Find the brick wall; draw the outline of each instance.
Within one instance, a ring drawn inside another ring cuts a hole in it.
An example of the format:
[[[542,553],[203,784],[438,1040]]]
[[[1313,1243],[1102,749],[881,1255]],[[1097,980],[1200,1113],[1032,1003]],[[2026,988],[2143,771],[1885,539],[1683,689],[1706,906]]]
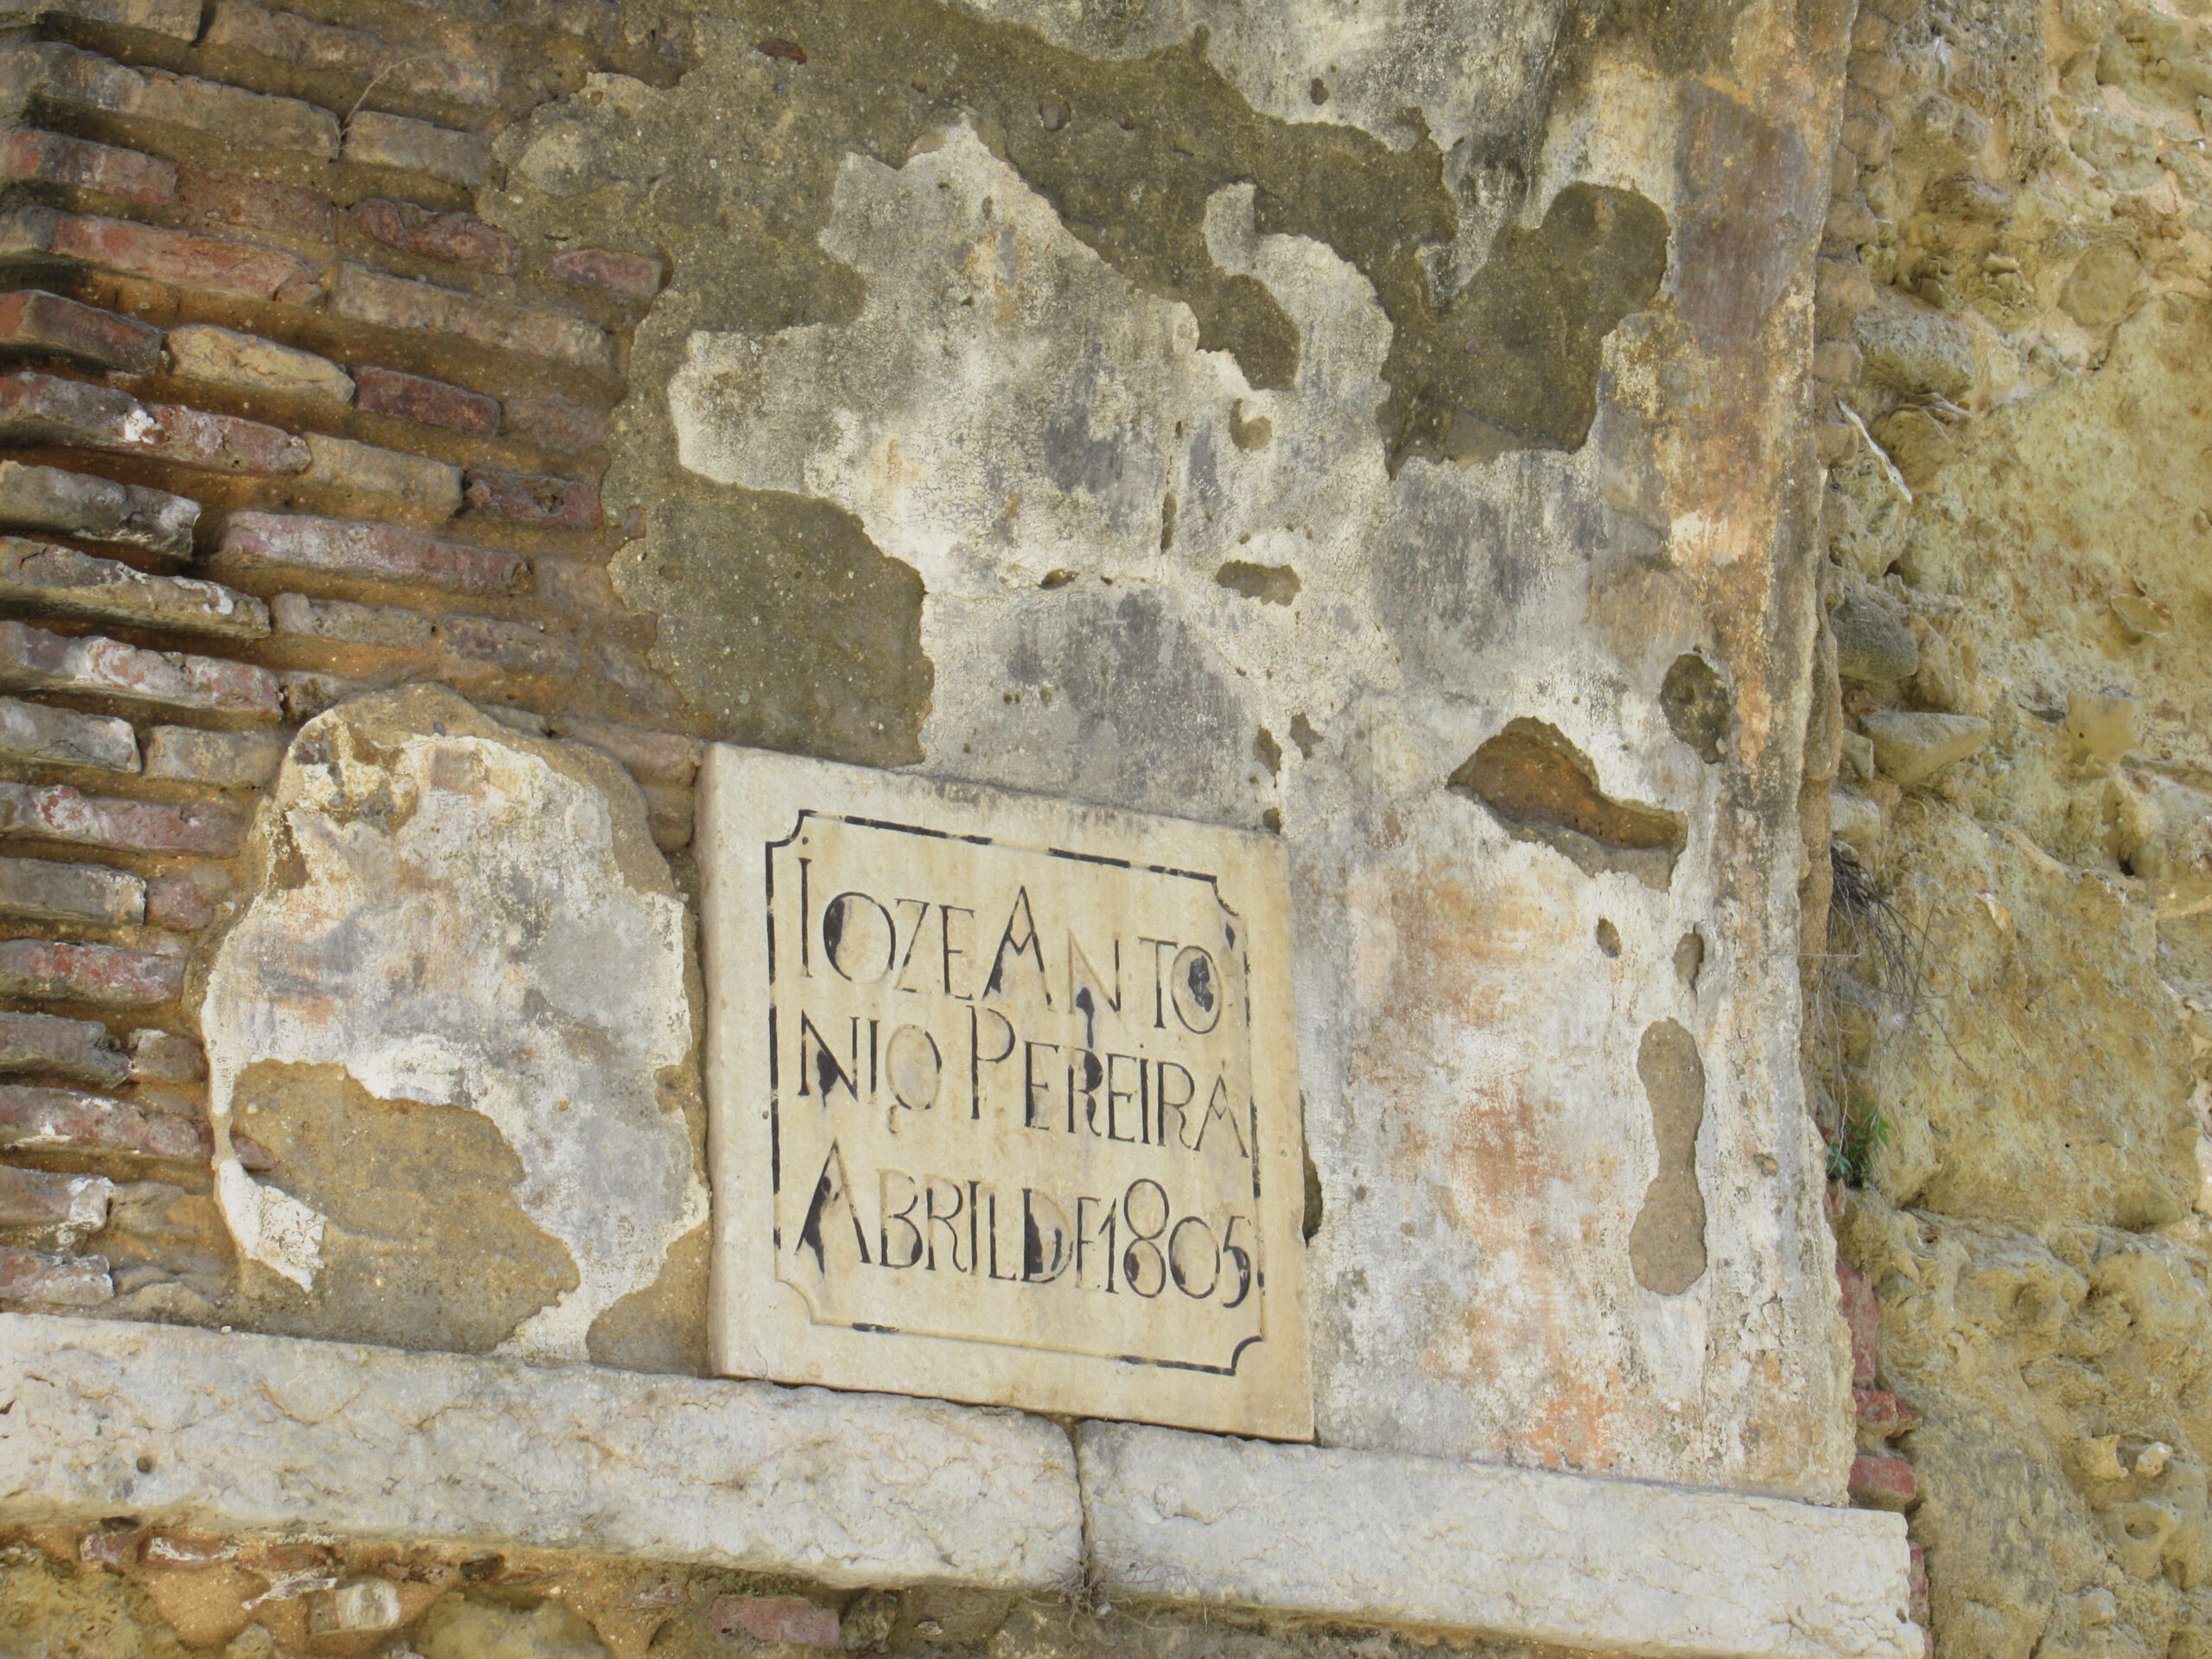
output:
[[[0,1304],[213,1319],[230,1268],[207,1192],[208,1124],[192,994],[205,940],[221,920],[256,804],[298,724],[362,689],[435,678],[525,730],[598,745],[627,767],[645,792],[654,836],[671,854],[689,843],[696,749],[670,689],[648,665],[649,627],[620,607],[604,574],[622,531],[602,522],[597,491],[610,410],[623,395],[626,337],[663,277],[651,249],[528,246],[471,213],[502,126],[603,70],[665,83],[683,65],[681,29],[626,37],[617,8],[597,0],[309,0],[286,12],[226,0],[80,0],[16,7],[0,50]]]

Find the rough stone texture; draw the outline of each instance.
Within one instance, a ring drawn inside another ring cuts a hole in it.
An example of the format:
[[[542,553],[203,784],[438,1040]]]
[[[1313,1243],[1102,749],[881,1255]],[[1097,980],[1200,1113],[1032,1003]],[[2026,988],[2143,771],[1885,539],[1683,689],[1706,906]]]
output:
[[[667,1071],[687,1060],[692,1045],[680,906],[628,776],[596,751],[521,737],[442,690],[425,686],[363,701],[317,718],[296,738],[257,831],[257,891],[211,965],[202,1010],[223,1211],[242,1254],[297,1287],[265,1287],[278,1316],[318,1328],[479,1348],[504,1338],[510,1351],[550,1362],[583,1359],[594,1319],[660,1279],[670,1248],[706,1220],[699,1127]],[[496,1214],[516,1242],[505,1249],[512,1298],[487,1334],[466,1303],[486,1271],[471,1230]],[[280,1158],[281,1185],[251,1182],[221,1151],[239,1115]],[[337,1068],[379,1106],[348,1111],[328,1091],[290,1091],[276,1068]],[[393,1257],[380,1227],[388,1205],[419,1205],[423,1222]],[[373,1295],[387,1261],[420,1277],[406,1294]]]
[[[36,289],[22,289],[0,297],[0,350],[27,355],[51,353],[69,357],[92,365],[134,374],[150,373],[158,364],[162,334],[147,324]]]
[[[275,779],[286,747],[286,738],[274,732],[213,732],[188,728],[158,726],[145,736],[145,776],[233,789],[262,787]]]
[[[0,1395],[12,1403],[0,1423],[0,1520],[103,1516],[124,1508],[149,1522],[201,1531],[321,1529],[348,1535],[613,1552],[791,1573],[839,1586],[940,1582],[1046,1592],[1077,1569],[1083,1541],[1072,1450],[1063,1431],[1043,1421],[885,1396],[632,1376],[588,1368],[546,1372],[510,1364],[240,1335],[0,1314]],[[133,1467],[146,1446],[161,1452],[150,1472]]]
[[[1923,1637],[1905,1612],[1907,1553],[1902,1522],[1874,1514],[1390,1455],[1277,1446],[1091,1421],[1077,1429],[1087,1535],[1106,1593],[1249,1605],[1465,1630],[1603,1650],[1918,1659]]]

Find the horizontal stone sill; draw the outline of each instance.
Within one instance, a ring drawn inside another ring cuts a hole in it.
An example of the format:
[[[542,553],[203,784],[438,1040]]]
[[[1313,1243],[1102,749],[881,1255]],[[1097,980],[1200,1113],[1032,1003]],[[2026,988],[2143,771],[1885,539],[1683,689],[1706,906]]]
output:
[[[48,1315],[0,1314],[0,1524],[110,1518],[216,1533],[294,1533],[593,1552],[801,1574],[835,1587],[945,1583],[1048,1593],[1087,1579],[1114,1597],[1234,1605],[1359,1622],[1439,1628],[1641,1654],[1920,1659],[1922,1637],[1908,1619],[1905,1526],[1898,1516],[1397,1455],[1268,1444],[1120,1424],[1083,1423],[1075,1440],[1041,1418],[897,1396],[577,1368],[556,1371],[479,1358]]]

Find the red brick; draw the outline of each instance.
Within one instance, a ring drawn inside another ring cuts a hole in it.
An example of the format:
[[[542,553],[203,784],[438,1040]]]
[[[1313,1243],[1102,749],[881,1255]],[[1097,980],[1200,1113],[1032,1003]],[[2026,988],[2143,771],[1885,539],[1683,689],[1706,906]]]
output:
[[[101,1177],[60,1174],[0,1165],[0,1226],[70,1230],[79,1232],[96,1230],[105,1224],[114,1191],[114,1184]]]
[[[498,400],[438,381],[380,367],[365,366],[355,369],[356,407],[366,412],[385,414],[476,435],[492,435],[499,430],[501,411]]]
[[[1886,1452],[1862,1453],[1854,1459],[1847,1481],[1850,1500],[1858,1507],[1904,1512],[1917,1500],[1916,1479],[1912,1465],[1904,1458]]]
[[[138,152],[49,132],[19,128],[0,141],[0,176],[44,182],[149,205],[165,204],[176,197],[179,169],[175,163]]]
[[[183,163],[177,168],[176,196],[181,206],[202,222],[227,224],[321,243],[331,243],[334,235],[334,210],[326,198],[308,191],[236,173]]]
[[[1840,1308],[1851,1334],[1853,1387],[1872,1388],[1877,1382],[1878,1369],[1878,1308],[1872,1286],[1865,1274],[1840,1262],[1837,1262]]]
[[[435,539],[419,531],[397,525],[243,512],[230,517],[221,543],[221,556],[251,563],[305,568],[429,585],[467,593],[506,593],[521,588],[527,575],[527,563],[519,555]]]
[[[146,1110],[119,1101],[61,1090],[25,1086],[0,1087],[0,1147],[29,1151],[76,1151],[207,1163],[213,1155],[213,1135],[206,1122],[175,1113]],[[244,1136],[233,1135],[233,1147],[247,1168],[268,1168],[271,1161],[264,1151]]]
[[[111,716],[90,715],[13,698],[0,697],[0,759],[76,767],[84,766],[129,772],[139,770],[139,754],[135,734],[129,722]]]
[[[474,215],[463,213],[433,213],[413,204],[373,198],[359,204],[353,212],[358,226],[372,239],[409,255],[493,274],[512,275],[518,264],[518,247],[513,238]]]
[[[0,524],[45,531],[78,539],[116,543],[144,548],[174,560],[192,556],[194,530],[201,507],[190,498],[137,486],[124,485],[65,469],[0,461]]]
[[[1918,1427],[1922,1420],[1917,1411],[1888,1390],[1857,1387],[1853,1389],[1857,1422],[1859,1428],[1885,1440],[1893,1439]]]
[[[380,494],[429,510],[441,518],[454,517],[462,506],[462,476],[460,467],[428,457],[365,444],[320,433],[309,433],[306,439],[314,461],[304,478],[307,482],[344,491],[350,496]]]
[[[840,1621],[835,1611],[795,1597],[721,1596],[715,1599],[709,1607],[709,1620],[718,1635],[728,1636],[741,1632],[760,1642],[779,1643],[835,1649],[840,1643]]]
[[[130,1076],[133,1079],[188,1084],[202,1080],[208,1075],[202,1046],[188,1038],[154,1028],[140,1028],[132,1032],[129,1040]]]
[[[586,319],[565,313],[522,308],[349,264],[340,266],[332,304],[337,314],[351,320],[403,331],[444,334],[489,348],[602,372],[613,371],[613,346],[606,333]]]
[[[131,1069],[128,1059],[104,1024],[32,1013],[0,1013],[0,1071],[10,1074],[33,1073],[50,1075],[111,1087],[129,1081]]]
[[[220,732],[161,725],[146,734],[144,771],[146,777],[196,783],[226,789],[264,787],[277,773],[288,742],[281,732],[264,730]],[[271,608],[275,608],[296,595],[278,595]]]
[[[22,289],[0,296],[0,351],[57,353],[99,366],[135,374],[150,374],[159,365],[162,331],[135,320],[37,289]]]
[[[147,884],[146,919],[149,925],[182,931],[197,931],[211,924],[232,887],[228,877],[219,866],[198,866],[183,872],[154,878]]]
[[[461,51],[450,36],[436,42],[438,50],[423,53],[415,48],[429,41],[397,45],[364,31],[315,22],[291,13],[268,10],[243,0],[218,0],[200,44],[247,52],[290,67],[347,74],[396,92],[405,92],[480,107],[497,103],[498,80],[484,64]]]
[[[440,647],[458,662],[520,674],[574,675],[580,665],[575,647],[568,639],[549,634],[531,623],[477,616],[448,616],[439,620],[435,632]]]
[[[0,1247],[0,1302],[72,1307],[92,1306],[111,1300],[114,1293],[106,1259],[99,1255],[67,1256],[15,1247]],[[127,1534],[91,1533],[83,1541],[86,1550],[106,1537],[129,1538],[133,1560],[141,1533],[136,1530]]]
[[[17,46],[10,50],[16,71],[35,103],[50,107],[128,118],[205,132],[248,153],[263,148],[296,152],[327,161],[338,159],[340,128],[334,114],[296,99],[256,93],[215,82],[156,69],[129,67],[92,53],[51,41]]]
[[[581,453],[598,448],[607,441],[609,420],[605,411],[570,399],[554,396],[540,397],[509,397],[505,400],[505,429],[546,446],[571,453]]]
[[[197,38],[200,22],[200,0],[46,0],[48,10],[65,15],[162,35],[188,42]]]
[[[468,472],[464,478],[467,512],[471,516],[494,518],[524,524],[570,530],[589,530],[600,523],[600,496],[594,484],[550,476],[486,469]]]
[[[353,645],[417,652],[428,651],[433,644],[433,626],[430,618],[402,607],[371,606],[336,600],[319,600],[296,594],[280,594],[270,603],[278,632]],[[154,764],[153,746],[149,745],[149,768]]]
[[[564,251],[550,259],[547,268],[549,276],[567,283],[603,289],[630,299],[650,300],[659,289],[662,276],[661,262],[646,257],[599,249],[585,248]]]
[[[147,1533],[144,1528],[116,1524],[90,1531],[80,1539],[79,1560],[98,1565],[120,1567],[137,1563]]]
[[[61,924],[131,926],[145,920],[147,897],[146,881],[133,874],[100,866],[52,860],[0,857],[0,911],[17,917]],[[0,783],[0,836],[11,832],[5,791],[22,791],[25,785]]]
[[[43,613],[168,629],[188,630],[238,638],[259,638],[270,631],[267,608],[262,601],[200,579],[149,575],[120,562],[97,557],[69,548],[0,534],[0,599],[39,607]]]
[[[273,720],[282,712],[274,677],[252,664],[135,647],[99,636],[63,637],[15,621],[0,621],[0,687],[32,690],[62,690],[183,709]]]
[[[556,718],[551,724],[552,735],[598,747],[615,758],[641,782],[684,787],[693,783],[703,747],[696,739],[583,718]]]
[[[135,851],[200,853],[226,856],[234,852],[245,826],[243,813],[224,803],[159,804],[85,795],[70,785],[35,785],[0,782],[0,836],[43,838],[76,844]]]
[[[175,1000],[182,987],[185,963],[181,957],[155,955],[114,946],[14,938],[0,941],[0,995],[20,999],[84,1002],[103,1007],[138,1007],[156,1006]]]
[[[486,136],[442,127],[430,123],[377,111],[359,111],[352,117],[346,128],[343,156],[346,162],[413,172],[469,189],[483,185],[488,175],[491,155]]]
[[[238,1541],[199,1535],[161,1533],[148,1539],[142,1559],[149,1567],[182,1571],[204,1569],[236,1559],[240,1551]]]
[[[0,375],[0,440],[65,445],[163,461],[194,469],[266,476],[302,472],[313,459],[308,445],[299,438],[264,423],[167,404],[143,404],[119,390],[35,373]]]
[[[11,219],[32,219],[35,232],[43,224],[34,216],[51,215],[52,229],[40,251],[118,272],[209,291],[291,302],[308,302],[320,296],[320,280],[315,267],[283,251],[99,216],[64,213],[33,207],[10,216]]]

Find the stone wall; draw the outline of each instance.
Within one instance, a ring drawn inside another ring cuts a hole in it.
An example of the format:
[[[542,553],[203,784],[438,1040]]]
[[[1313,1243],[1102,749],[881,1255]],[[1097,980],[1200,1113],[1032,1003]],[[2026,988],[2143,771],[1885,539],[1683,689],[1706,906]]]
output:
[[[1831,1152],[1847,1289],[1862,1307],[1860,1497],[1911,1512],[1940,1655],[2198,1653],[2207,1641],[2204,1334],[2211,1311],[2202,1211],[2212,865],[2212,698],[2203,645],[2212,625],[2212,471],[2202,429],[2212,344],[2212,177],[2203,159],[2212,44],[2186,8],[1904,3],[1861,11],[1828,220],[1815,372],[1827,385],[1827,600],[1836,685],[1833,736],[1808,745],[1808,844],[1836,858],[1808,887],[1808,1056]]]
[[[1,391],[0,1302],[27,1312],[0,1431],[1,1630],[87,1651],[686,1654],[790,1645],[925,1652],[1322,1650],[1503,1637],[1597,1649],[1892,1656],[1916,1640],[1891,1582],[1897,1509],[1944,1421],[1891,1325],[1878,1377],[1863,1288],[1895,1303],[1878,1191],[1938,1141],[1863,1077],[1927,1077],[1971,1044],[1897,1014],[1872,966],[1819,973],[1801,1046],[1800,917],[1827,918],[1827,824],[1888,826],[1868,870],[1909,869],[1905,760],[1980,728],[1884,723],[1879,707],[1992,721],[1999,652],[1880,584],[1960,553],[1911,553],[1912,432],[1964,442],[1996,354],[1930,301],[1870,295],[1956,279],[1870,253],[1821,185],[1839,124],[1881,188],[1928,194],[1930,228],[1985,209],[1860,142],[1901,86],[1878,19],[1749,0],[1662,8],[1171,4],[334,0],[27,0],[7,13]],[[1068,796],[1280,834],[1293,868],[1318,1448],[1222,1453],[1219,1502],[1162,1484],[1107,1430],[1019,1420],[1056,1519],[997,1554],[877,1479],[835,1406],[793,1463],[734,1472],[688,1507],[652,1422],[749,1422],[783,1391],[703,1381],[707,1192],[691,781],[714,740]],[[2140,1229],[2194,1193],[2194,1128],[2114,1074],[2100,1040],[2081,1059],[2112,1116],[2085,1224]],[[1367,1551],[1293,1571],[1243,1529],[1289,1491]],[[2137,828],[2183,821],[2120,747],[2091,811]],[[788,1479],[827,1519],[740,1546],[716,1528]],[[2076,315],[2129,290],[2109,252],[2075,277],[2052,362],[2101,347]],[[1822,1196],[1821,1109],[1849,1188],[1844,1324]],[[2182,601],[2146,575],[2113,613],[2152,626]],[[2143,940],[2117,995],[2139,1018],[2158,967]],[[906,1553],[870,1557],[853,1538],[889,1513]],[[1807,416],[1861,372],[1853,427]],[[2082,703],[2077,743],[2110,747],[2113,709]],[[2188,359],[2142,336],[2143,385]],[[2064,1193],[2064,1147],[2018,1160]],[[1967,365],[1939,407],[1911,377]],[[2018,70],[1998,52],[1958,111]],[[1923,1412],[1908,1464],[1876,1450]],[[1860,581],[1820,574],[1822,532]],[[1894,1124],[1878,1158],[1847,1124]]]

